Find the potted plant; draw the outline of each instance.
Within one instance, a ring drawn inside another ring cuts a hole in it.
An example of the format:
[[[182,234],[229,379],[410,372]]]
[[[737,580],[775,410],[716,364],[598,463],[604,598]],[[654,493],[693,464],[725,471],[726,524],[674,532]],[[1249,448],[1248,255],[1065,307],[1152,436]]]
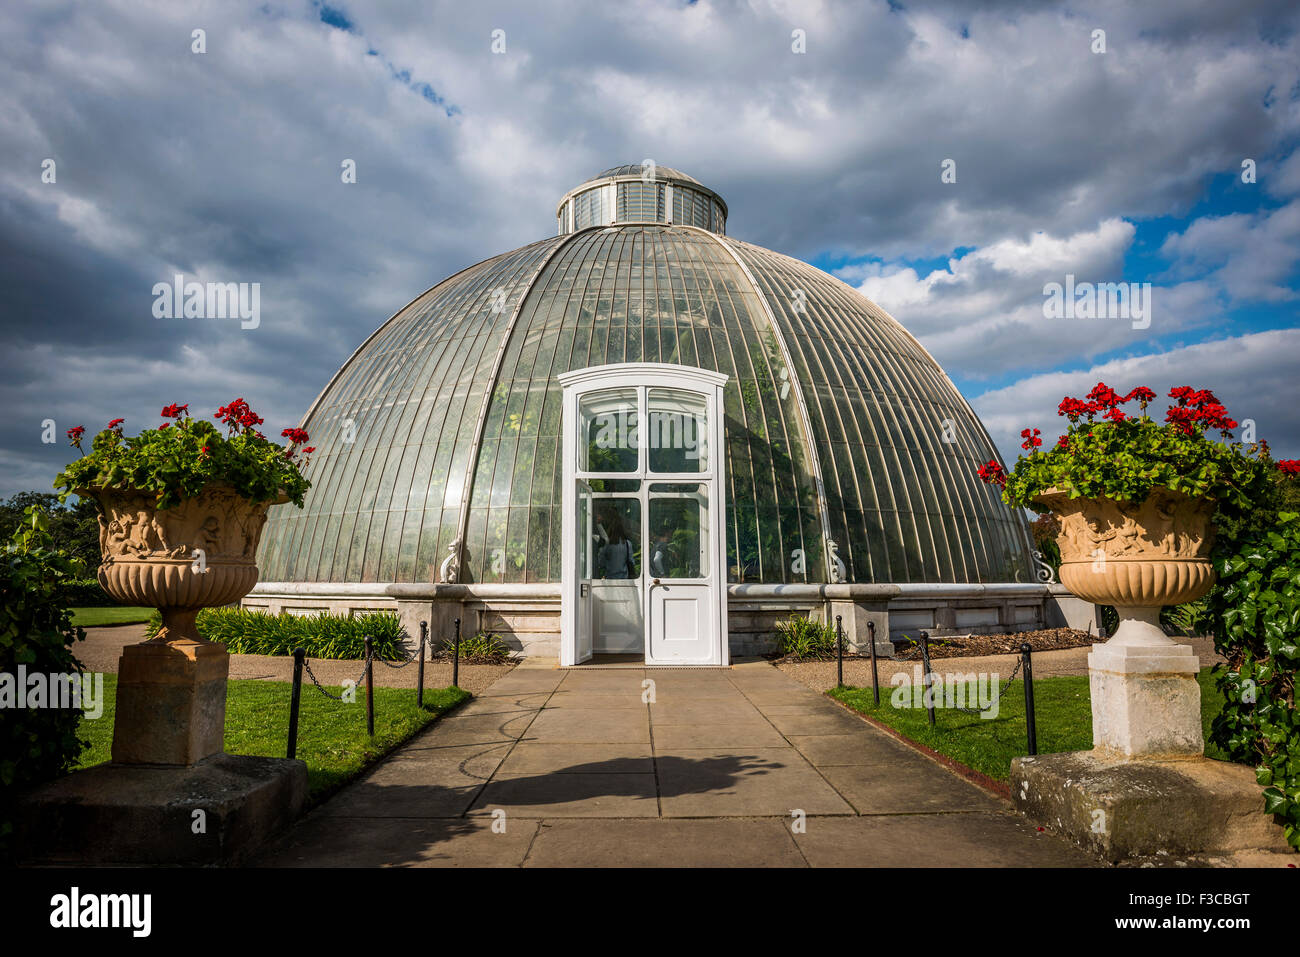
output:
[[[162,614],[162,628],[153,639],[123,650],[112,759],[120,763],[191,764],[221,750],[228,658],[224,646],[204,641],[194,625],[199,609],[238,602],[257,582],[256,550],[270,506],[291,501],[301,508],[309,484],[299,470],[313,450],[303,429],[284,429],[287,448],[272,442],[255,428],[263,422],[241,397],[213,414],[226,428],[225,436],[212,422],[190,418],[187,405],[168,404],[160,413],[166,421],[133,437],[124,435],[122,419],[115,419],[94,437],[90,453],[82,451],[83,426],[68,430],[69,440],[83,453],[59,474],[54,484],[64,500],[73,493],[98,501],[102,562],[97,576],[105,591],[123,603],[156,607]]]
[[[1198,665],[1190,648],[1173,643],[1158,625],[1161,607],[1198,599],[1214,585],[1215,575],[1210,559],[1216,511],[1242,512],[1262,492],[1272,465],[1266,442],[1231,442],[1236,423],[1211,391],[1180,387],[1169,392],[1172,403],[1161,423],[1146,414],[1155,392],[1140,386],[1123,396],[1100,382],[1084,399],[1064,397],[1057,411],[1071,423],[1052,448],[1044,451],[1039,429],[1022,431],[1025,451],[1009,474],[994,460],[979,469],[982,480],[1000,487],[1007,504],[1055,513],[1059,520],[1060,580],[1073,593],[1098,604],[1115,605],[1121,623],[1107,644],[1090,656],[1095,743],[1131,754],[1147,752],[1200,753],[1202,746],[1196,685],[1176,678],[1194,678]],[[1139,727],[1161,723],[1138,714],[1143,705],[1129,695],[1123,683],[1142,674],[1146,683],[1166,684],[1157,690],[1183,715],[1143,739]],[[1135,416],[1121,408],[1135,401],[1140,409]],[[1217,431],[1225,441],[1209,437]]]

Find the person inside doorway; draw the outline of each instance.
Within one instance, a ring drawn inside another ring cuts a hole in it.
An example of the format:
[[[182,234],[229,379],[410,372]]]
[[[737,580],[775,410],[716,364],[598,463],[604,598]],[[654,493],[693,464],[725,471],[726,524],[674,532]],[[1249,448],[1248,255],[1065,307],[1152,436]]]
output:
[[[606,543],[600,547],[598,554],[599,571],[604,579],[629,579],[637,577],[636,573],[634,545],[627,536],[622,519],[616,510],[610,510],[606,515],[603,529],[607,537]]]
[[[671,553],[671,546],[669,529],[666,525],[662,525],[656,531],[655,540],[651,548],[650,565],[651,574],[656,578],[670,577]]]

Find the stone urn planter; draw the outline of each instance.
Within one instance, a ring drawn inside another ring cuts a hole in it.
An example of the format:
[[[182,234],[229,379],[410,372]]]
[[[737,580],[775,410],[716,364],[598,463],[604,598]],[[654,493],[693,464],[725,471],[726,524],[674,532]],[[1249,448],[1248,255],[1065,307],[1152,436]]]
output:
[[[97,579],[108,594],[126,604],[159,608],[163,626],[154,638],[125,648],[120,661],[112,759],[117,764],[192,765],[222,751],[229,656],[223,644],[206,641],[197,632],[195,621],[199,609],[237,603],[258,581],[255,553],[272,502],[253,504],[226,486],[209,486],[202,493],[168,509],[157,509],[154,492],[96,487],[80,493],[99,501],[102,562]]]
[[[1190,497],[1164,488],[1155,488],[1141,504],[1107,499],[1072,498],[1055,488],[1039,496],[1037,502],[1057,514],[1062,527],[1057,539],[1062,558],[1059,581],[1075,594],[1094,603],[1115,606],[1121,625],[1106,643],[1094,646],[1089,658],[1095,748],[1128,757],[1195,755],[1203,754],[1199,689],[1195,678],[1200,665],[1190,646],[1178,644],[1165,635],[1158,622],[1162,607],[1199,599],[1213,586],[1216,577],[1208,555],[1214,539],[1214,500]]]

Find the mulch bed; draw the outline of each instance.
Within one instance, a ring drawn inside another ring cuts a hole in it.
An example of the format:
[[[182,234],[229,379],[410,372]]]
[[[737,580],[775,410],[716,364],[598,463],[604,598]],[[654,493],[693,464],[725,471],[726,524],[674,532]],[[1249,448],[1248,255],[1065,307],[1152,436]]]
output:
[[[1055,628],[1007,634],[931,637],[929,644],[930,659],[957,657],[972,657],[1019,653],[1021,643],[1029,642],[1033,652],[1085,647],[1104,640],[1091,633],[1069,628]],[[919,643],[913,643],[897,646],[895,661],[920,661],[922,656]]]

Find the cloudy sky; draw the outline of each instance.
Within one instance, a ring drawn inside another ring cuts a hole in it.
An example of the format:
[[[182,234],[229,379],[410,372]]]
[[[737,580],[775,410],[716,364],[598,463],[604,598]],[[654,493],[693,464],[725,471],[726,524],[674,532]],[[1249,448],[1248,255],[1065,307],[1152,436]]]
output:
[[[1057,430],[1056,402],[1095,384],[1210,387],[1284,457],[1300,456],[1300,322],[1300,10],[1293,2],[835,3],[725,0],[556,3],[62,2],[9,0],[0,9],[0,326],[3,344],[0,494],[48,485],[69,454],[62,431],[126,416],[128,428],[154,425],[163,403],[186,400],[199,411],[245,396],[275,430],[295,423],[337,367],[378,324],[426,288],[464,266],[553,233],[556,199],[597,170],[648,159],[689,172],[727,198],[729,234],[801,258],[836,274],[891,311],[937,357],[1012,458],[1023,426]],[[261,283],[261,324],[155,317],[153,286],[178,274],[202,281]],[[1044,286],[1075,281],[1151,284],[1149,321],[1045,317]],[[344,161],[355,161],[356,184],[341,182]],[[52,419],[60,442],[42,442]]]

